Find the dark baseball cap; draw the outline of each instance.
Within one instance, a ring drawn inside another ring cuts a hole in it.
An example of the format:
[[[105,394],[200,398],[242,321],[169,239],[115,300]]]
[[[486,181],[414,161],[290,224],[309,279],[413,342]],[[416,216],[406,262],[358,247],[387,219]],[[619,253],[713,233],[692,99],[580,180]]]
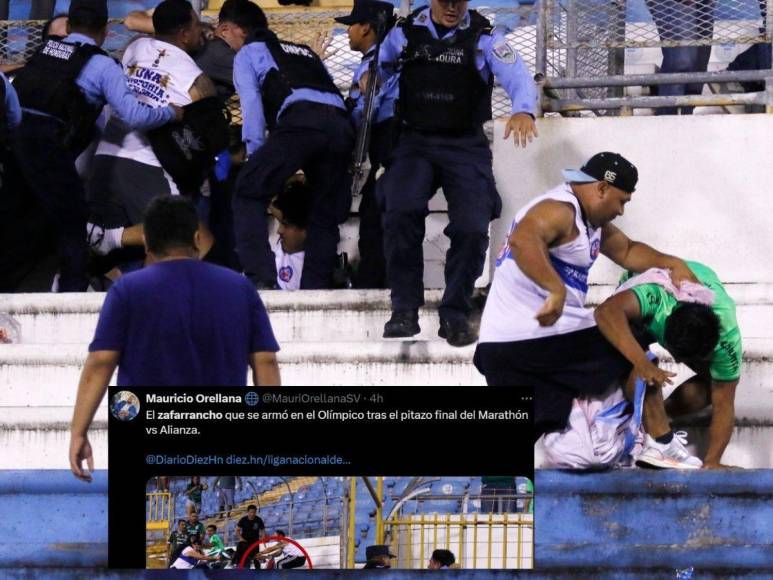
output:
[[[354,2],[351,14],[341,17],[336,17],[335,21],[348,26],[353,24],[366,23],[376,23],[380,14],[392,15],[394,11],[394,6],[390,3],[378,0],[354,0]]]
[[[94,13],[98,19],[102,20],[106,23],[108,19],[108,10],[106,0],[72,0],[69,7],[68,14],[69,17],[77,16],[80,13],[88,11]]]
[[[633,164],[618,153],[602,152],[591,157],[579,170],[567,169],[561,171],[566,182],[585,183],[604,181],[628,193],[633,193],[638,180],[638,170]]]
[[[391,553],[388,545],[373,545],[366,547],[366,559],[370,560],[371,559],[381,556],[387,556],[390,558],[396,558],[396,556]]]

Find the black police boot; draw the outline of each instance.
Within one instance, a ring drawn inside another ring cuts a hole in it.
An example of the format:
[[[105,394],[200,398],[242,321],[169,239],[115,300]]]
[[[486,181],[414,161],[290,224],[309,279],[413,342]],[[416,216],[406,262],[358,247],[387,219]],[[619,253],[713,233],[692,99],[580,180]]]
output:
[[[422,332],[418,323],[418,310],[398,310],[393,312],[389,321],[385,324],[383,338],[404,338],[411,337]]]
[[[465,318],[454,318],[450,319],[440,318],[440,327],[438,333],[440,337],[446,339],[449,345],[456,347],[462,347],[476,342],[478,337],[470,325],[469,321]]]

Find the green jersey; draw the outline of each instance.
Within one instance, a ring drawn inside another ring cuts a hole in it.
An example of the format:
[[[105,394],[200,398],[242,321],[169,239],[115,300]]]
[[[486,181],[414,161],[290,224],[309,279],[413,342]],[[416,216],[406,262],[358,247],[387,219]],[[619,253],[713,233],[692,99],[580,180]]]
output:
[[[737,323],[735,302],[728,294],[714,271],[699,262],[685,262],[701,283],[715,293],[715,300],[712,309],[717,316],[720,324],[719,340],[710,362],[710,373],[713,380],[723,382],[739,380],[742,360],[742,346],[740,330]],[[646,329],[660,345],[664,347],[665,322],[679,301],[659,284],[649,283],[630,288],[638,299],[642,318]],[[629,279],[634,274],[626,273],[621,281]]]
[[[216,556],[222,553],[225,548],[223,541],[218,534],[213,534],[209,539],[209,543],[213,545],[207,550],[207,555],[212,556]]]

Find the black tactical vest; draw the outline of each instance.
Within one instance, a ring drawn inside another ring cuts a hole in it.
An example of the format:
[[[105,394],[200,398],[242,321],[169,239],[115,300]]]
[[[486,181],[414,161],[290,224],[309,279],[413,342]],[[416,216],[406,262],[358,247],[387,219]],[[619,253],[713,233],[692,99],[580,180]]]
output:
[[[51,37],[31,58],[15,77],[14,84],[22,108],[33,109],[55,117],[64,123],[64,130],[61,136],[65,145],[76,150],[84,148],[90,141],[94,133],[94,125],[103,107],[93,105],[89,103],[75,81],[90,58],[98,54],[107,54],[95,45],[64,42],[61,38]]]
[[[293,90],[304,88],[332,94],[341,95],[320,58],[312,49],[305,45],[288,42],[279,39],[271,31],[263,30],[252,36],[247,42],[264,42],[278,67],[269,71],[261,87],[262,102],[267,126],[271,129],[276,123],[278,114],[287,98]]]
[[[435,39],[427,27],[415,25],[417,18],[430,18],[428,14],[420,15],[422,8],[397,25],[402,27],[408,43],[401,54],[400,93],[398,104],[398,115],[407,125],[422,130],[449,132],[475,129],[491,118],[491,101],[493,86],[493,76],[485,83],[475,65],[478,40],[482,33],[490,33],[491,26],[488,20],[475,11],[470,11],[470,26],[465,29],[457,29],[452,37],[442,40]]]
[[[215,163],[216,156],[224,151],[229,146],[229,116],[222,101],[217,97],[208,97],[183,106],[184,113],[182,122],[172,122],[146,132],[153,150],[162,166],[171,176],[181,193],[185,195],[192,195],[198,192]]]

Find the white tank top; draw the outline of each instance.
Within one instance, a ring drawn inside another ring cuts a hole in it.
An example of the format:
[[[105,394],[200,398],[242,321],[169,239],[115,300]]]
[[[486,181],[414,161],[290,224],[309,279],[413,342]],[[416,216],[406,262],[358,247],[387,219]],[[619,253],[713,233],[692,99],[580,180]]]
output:
[[[506,241],[496,261],[496,270],[481,321],[479,342],[512,342],[568,333],[594,326],[593,310],[585,307],[589,269],[598,256],[601,243],[601,228],[594,229],[583,219],[579,202],[568,184],[563,184],[532,200],[518,212],[510,227]],[[575,239],[565,244],[549,249],[551,263],[563,281],[567,292],[564,309],[561,317],[553,326],[541,327],[535,317],[549,294],[523,273],[512,256],[508,241],[517,224],[533,206],[547,198],[572,204],[575,210],[575,223],[580,233]]]
[[[129,88],[137,97],[139,101],[155,108],[172,104],[183,106],[192,103],[189,91],[195,81],[203,72],[186,52],[168,43],[152,38],[138,38],[126,48],[122,61]],[[116,156],[159,167],[160,163],[143,133],[129,129],[117,115],[112,115],[95,154]]]
[[[283,251],[281,244],[281,240],[278,240],[274,250],[277,273],[277,282],[281,290],[300,290],[305,255],[304,251],[288,254]]]

